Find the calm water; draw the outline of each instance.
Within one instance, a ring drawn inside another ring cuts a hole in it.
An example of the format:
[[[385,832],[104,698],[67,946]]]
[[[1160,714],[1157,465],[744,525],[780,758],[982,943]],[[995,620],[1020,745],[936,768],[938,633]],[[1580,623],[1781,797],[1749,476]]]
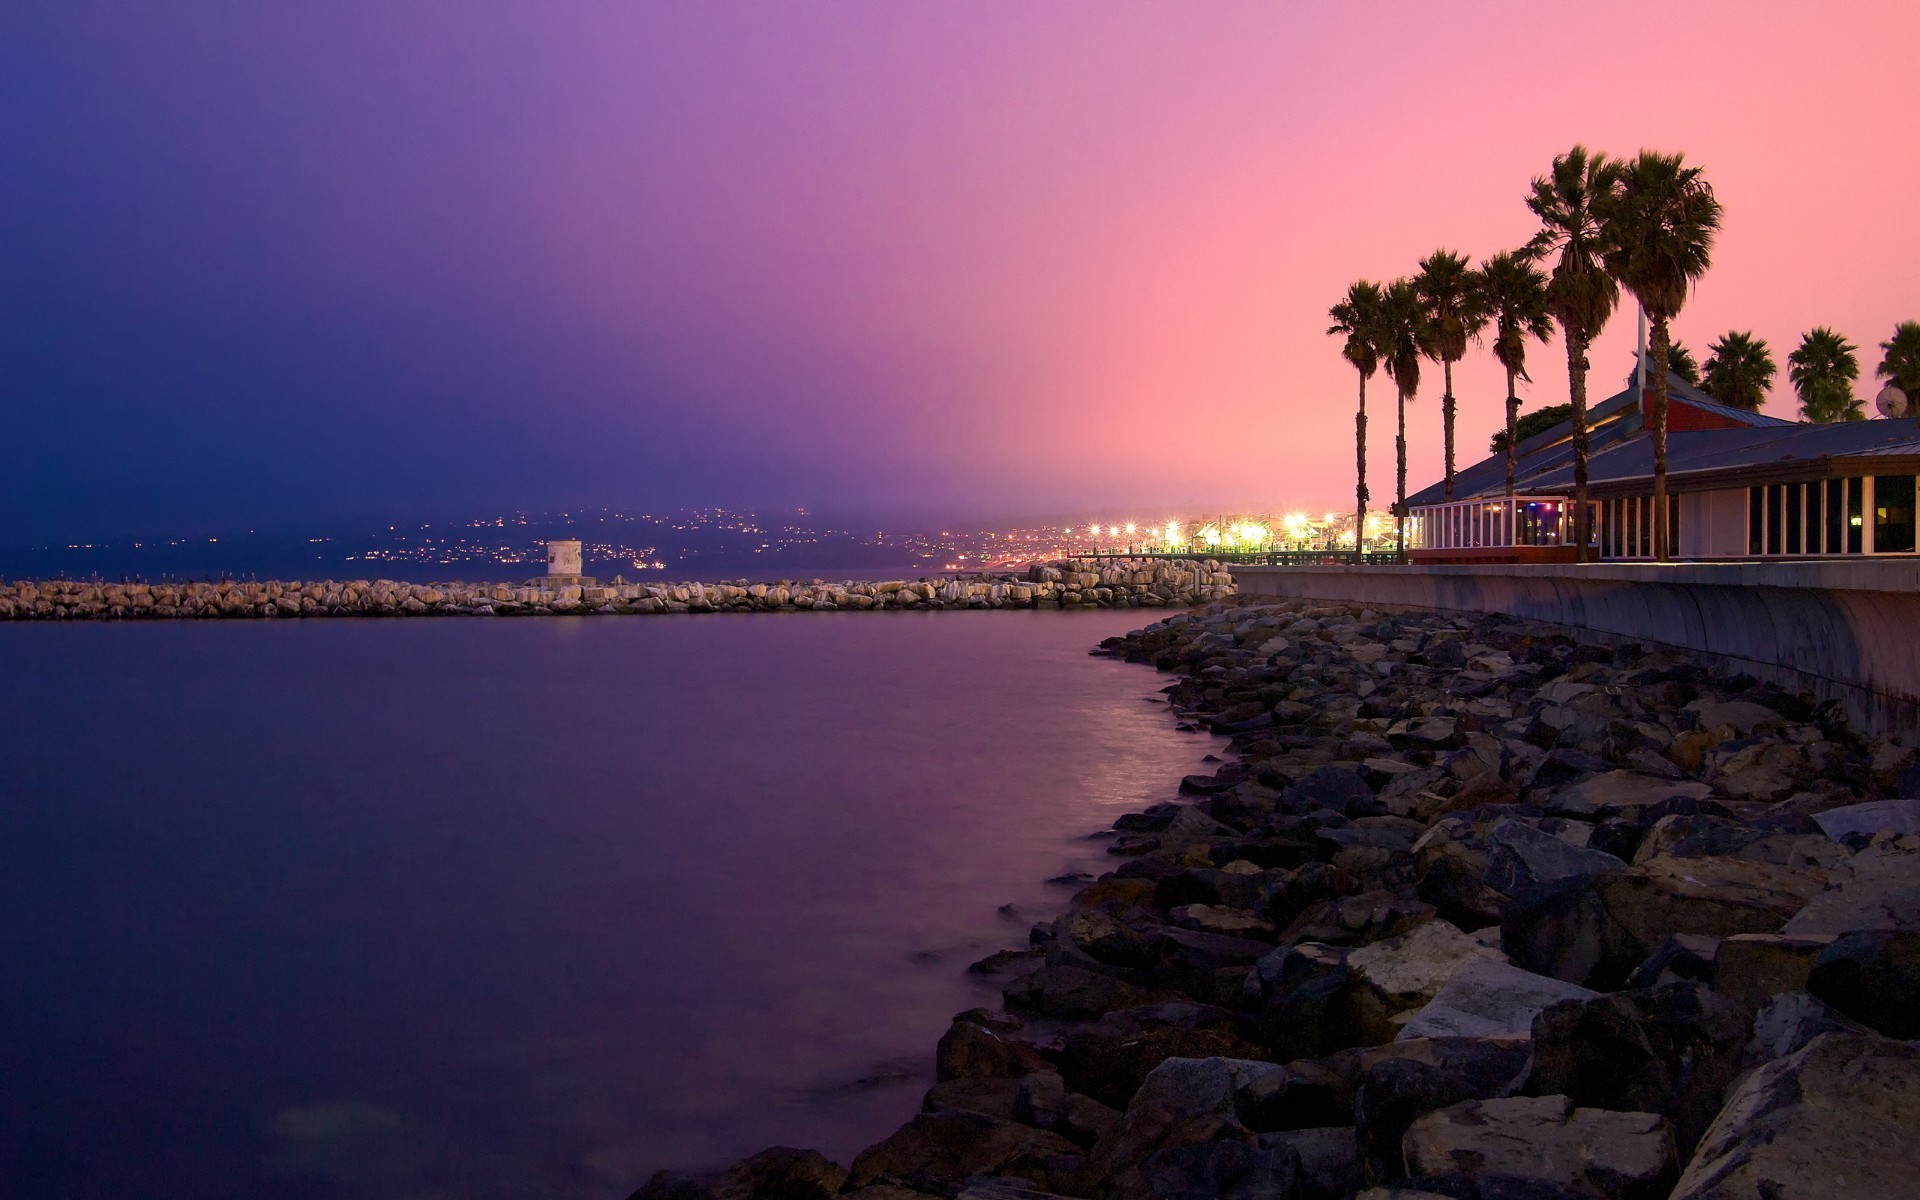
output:
[[[962,969],[1062,903],[1044,878],[1103,858],[1084,835],[1144,801],[1163,798],[1213,744],[1173,730],[1152,671],[1085,656],[1097,639],[1140,624],[1141,614],[975,613],[657,619],[0,626],[0,1193],[13,1197],[620,1197],[657,1167],[706,1168],[769,1144],[815,1145],[843,1161],[912,1113],[930,1080],[930,1050],[952,1011],[992,1000]]]

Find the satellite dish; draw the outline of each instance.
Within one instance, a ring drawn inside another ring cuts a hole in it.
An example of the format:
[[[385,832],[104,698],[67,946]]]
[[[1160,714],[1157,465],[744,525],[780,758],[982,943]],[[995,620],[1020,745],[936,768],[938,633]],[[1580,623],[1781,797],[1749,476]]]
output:
[[[1883,418],[1898,419],[1913,415],[1914,411],[1913,403],[1903,390],[1890,383],[1877,394],[1875,402],[1878,411]]]

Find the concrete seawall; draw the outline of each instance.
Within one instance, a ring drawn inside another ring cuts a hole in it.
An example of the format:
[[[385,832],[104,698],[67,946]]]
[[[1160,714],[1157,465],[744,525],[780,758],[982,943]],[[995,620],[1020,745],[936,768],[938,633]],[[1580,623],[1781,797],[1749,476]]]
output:
[[[1920,563],[1911,560],[1845,563],[1687,564],[1621,564],[1525,566],[1438,565],[1419,567],[1235,567],[1241,596],[1321,599],[1430,610],[1503,613],[1598,634],[1662,643],[1707,655],[1721,666],[1842,703],[1857,726],[1911,744],[1920,744]]]

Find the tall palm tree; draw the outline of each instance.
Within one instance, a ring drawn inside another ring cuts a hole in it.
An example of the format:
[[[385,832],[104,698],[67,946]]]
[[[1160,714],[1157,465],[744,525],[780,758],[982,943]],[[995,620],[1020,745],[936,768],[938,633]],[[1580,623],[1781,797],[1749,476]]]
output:
[[[1486,259],[1470,280],[1477,306],[1494,325],[1493,353],[1505,370],[1507,379],[1506,416],[1506,494],[1511,498],[1516,488],[1518,400],[1515,380],[1528,378],[1525,368],[1526,342],[1530,337],[1544,343],[1551,335],[1547,277],[1522,253],[1500,253]]]
[[[1366,384],[1380,366],[1380,327],[1383,290],[1378,283],[1361,280],[1350,285],[1345,298],[1330,309],[1329,314],[1333,322],[1327,333],[1345,335],[1342,356],[1355,367],[1359,377],[1359,404],[1356,417],[1356,498],[1355,553],[1362,551],[1369,493],[1366,482]]]
[[[1697,387],[1702,384],[1702,370],[1691,349],[1677,339],[1672,339],[1669,346],[1668,370],[1686,382]],[[1638,358],[1635,373],[1629,376],[1627,385],[1630,389],[1638,384]],[[1647,354],[1648,374],[1650,379],[1652,368],[1652,356],[1650,347]]]
[[[1455,487],[1455,402],[1451,379],[1452,365],[1464,357],[1469,340],[1477,338],[1486,323],[1486,315],[1479,307],[1471,282],[1472,272],[1467,257],[1442,249],[1423,259],[1412,283],[1425,307],[1434,338],[1434,350],[1430,355],[1442,364],[1444,381],[1442,405],[1445,471],[1444,496],[1452,501]]]
[[[1379,350],[1382,364],[1395,383],[1398,395],[1396,522],[1398,554],[1404,559],[1405,553],[1407,507],[1406,500],[1407,455],[1406,438],[1406,405],[1418,389],[1422,358],[1436,357],[1437,341],[1428,316],[1428,310],[1411,280],[1401,279],[1387,286],[1383,293],[1380,311]]]
[[[1667,487],[1667,435],[1670,322],[1682,308],[1690,290],[1710,265],[1713,240],[1720,224],[1722,208],[1698,168],[1685,165],[1683,155],[1644,150],[1626,165],[1601,206],[1606,231],[1604,261],[1607,271],[1638,299],[1650,323],[1654,468],[1654,550],[1660,560],[1671,558]]]
[[[1892,338],[1879,344],[1884,353],[1875,375],[1904,391],[1912,404],[1920,404],[1920,321],[1904,321],[1897,326]]]
[[[1526,203],[1543,224],[1524,252],[1536,260],[1554,258],[1548,285],[1548,309],[1563,333],[1566,346],[1572,410],[1576,556],[1583,562],[1589,554],[1587,380],[1589,347],[1618,305],[1619,288],[1602,263],[1604,224],[1599,208],[1619,173],[1618,163],[1576,144],[1567,154],[1556,157],[1548,175],[1534,179]]]
[[[1804,335],[1798,348],[1788,356],[1789,376],[1801,400],[1801,415],[1811,423],[1830,423],[1865,419],[1864,404],[1853,392],[1853,384],[1859,377],[1857,347],[1829,327],[1816,327]]]
[[[1710,355],[1703,374],[1702,387],[1706,394],[1719,403],[1757,413],[1765,400],[1776,373],[1776,366],[1767,343],[1750,332],[1730,331],[1719,340],[1709,344]]]

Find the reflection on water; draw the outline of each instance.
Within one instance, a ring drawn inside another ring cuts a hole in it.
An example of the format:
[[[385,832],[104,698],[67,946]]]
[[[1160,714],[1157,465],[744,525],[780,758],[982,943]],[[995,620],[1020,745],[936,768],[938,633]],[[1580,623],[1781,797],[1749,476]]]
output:
[[[912,1113],[930,1079],[930,1049],[952,1011],[992,1000],[962,970],[1064,899],[1044,878],[1103,865],[1087,835],[1122,810],[1165,796],[1211,745],[1173,730],[1152,672],[1085,656],[1094,641],[1140,623],[1139,614],[976,613],[595,620],[0,627],[0,963],[0,1173],[21,1197],[618,1197],[658,1166],[709,1167],[770,1144],[815,1145],[842,1161]]]

